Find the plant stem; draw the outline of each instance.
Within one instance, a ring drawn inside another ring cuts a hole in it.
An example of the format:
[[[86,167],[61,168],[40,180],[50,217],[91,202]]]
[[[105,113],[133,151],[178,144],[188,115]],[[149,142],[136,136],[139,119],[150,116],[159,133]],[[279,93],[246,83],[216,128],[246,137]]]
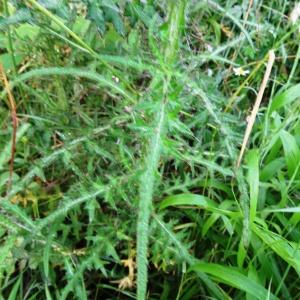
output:
[[[163,132],[165,117],[166,96],[161,102],[160,110],[157,115],[156,122],[157,126],[154,130],[155,133],[152,137],[149,146],[150,150],[147,155],[145,161],[146,168],[140,180],[139,196],[140,196],[138,221],[137,226],[137,263],[138,269],[137,276],[138,280],[137,299],[141,300],[146,298],[147,280],[147,256],[149,223],[150,215],[152,208],[152,198],[155,178],[155,174],[157,170],[160,157],[161,139]],[[166,82],[164,88],[167,90],[169,82]]]
[[[160,101],[160,108],[155,117],[155,125],[154,133],[150,138],[149,145],[149,149],[144,162],[145,165],[143,173],[140,179],[139,192],[139,211],[137,225],[137,299],[142,300],[146,299],[148,274],[147,267],[147,258],[148,248],[150,215],[152,210],[152,202],[156,172],[157,172],[160,157],[161,147],[161,142],[164,135],[164,126],[166,114],[166,107],[168,100],[168,91],[171,79],[171,76],[167,69],[174,64],[176,59],[179,41],[180,27],[183,21],[186,2],[182,0],[179,3],[171,2],[168,29],[168,37],[165,42],[166,42],[164,53],[165,60],[164,62],[165,76],[164,76],[162,92],[163,95]]]

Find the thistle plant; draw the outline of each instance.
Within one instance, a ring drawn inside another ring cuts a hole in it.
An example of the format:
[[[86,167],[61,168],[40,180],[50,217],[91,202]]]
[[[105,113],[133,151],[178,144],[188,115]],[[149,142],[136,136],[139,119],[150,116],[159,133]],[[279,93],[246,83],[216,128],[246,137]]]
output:
[[[0,299],[162,299],[299,299],[299,205],[300,147],[299,100],[299,5],[291,1],[151,1],[82,0],[78,1],[14,1],[4,0],[0,6],[1,75],[0,110]]]

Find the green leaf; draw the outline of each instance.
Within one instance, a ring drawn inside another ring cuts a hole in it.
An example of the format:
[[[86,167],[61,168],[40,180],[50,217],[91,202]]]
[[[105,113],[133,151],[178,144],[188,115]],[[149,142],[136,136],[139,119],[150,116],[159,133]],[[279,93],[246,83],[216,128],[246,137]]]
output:
[[[30,20],[31,17],[30,10],[26,8],[22,8],[22,9],[17,10],[14,14],[6,18],[1,17],[0,20],[0,30],[2,30],[6,28],[6,27],[10,25],[19,24],[27,21]]]
[[[285,161],[283,157],[280,157],[273,160],[269,163],[261,170],[260,175],[260,180],[266,182],[270,180],[274,175],[284,167],[285,163]]]
[[[154,214],[154,219],[161,228],[161,229],[168,237],[172,242],[177,250],[182,259],[190,265],[195,265],[195,264],[198,260],[191,255],[186,247],[186,245],[181,242],[178,238],[176,234],[168,228],[166,224],[162,221],[160,217]],[[214,296],[218,299],[226,299],[223,292],[207,275],[200,271],[198,271],[197,274],[199,277],[205,284]]]
[[[43,264],[44,274],[46,278],[46,280],[49,280],[49,261],[51,249],[52,238],[53,237],[49,236],[46,241],[46,242],[43,253]]]
[[[10,141],[6,143],[6,145],[1,149],[0,156],[0,169],[1,171],[4,167],[4,166],[9,160],[11,156],[11,138]],[[29,123],[23,123],[18,129],[16,137],[16,141],[17,143],[20,139],[26,132],[29,129],[30,125]]]
[[[18,36],[19,37],[27,42],[28,42],[28,39],[32,41],[34,41],[37,37],[40,31],[39,27],[33,25],[27,24],[22,24],[15,29],[15,31]]]
[[[239,246],[237,256],[237,263],[239,268],[243,268],[244,261],[246,257],[247,251],[245,247],[244,246],[243,240],[241,239],[239,243]]]
[[[205,197],[201,195],[191,194],[176,194],[178,195],[174,195],[166,197],[161,203],[159,208],[162,209],[166,208],[170,206],[182,206],[184,205],[193,206],[208,207],[208,198]]]
[[[19,225],[17,225],[9,218],[3,214],[0,214],[0,226],[6,229],[11,231],[12,232],[16,233],[18,232],[20,228]]]
[[[45,288],[46,300],[52,300],[52,298],[49,290],[47,284],[45,284]]]
[[[221,39],[221,27],[220,23],[215,20],[214,18],[210,18],[208,21],[212,26],[214,30],[215,36],[215,43],[218,44],[220,43]]]
[[[212,161],[205,159],[200,156],[182,155],[182,158],[188,161],[197,163],[215,171],[216,171],[225,176],[233,176],[233,172],[230,169],[230,168],[223,167],[218,164],[217,164]]]
[[[195,194],[183,193],[184,194],[171,195],[162,200],[161,205],[160,203],[159,210],[164,209],[170,206],[193,206],[200,207],[209,211],[212,211],[218,213],[214,218],[218,218],[220,214],[221,215],[228,215],[234,217],[241,217],[240,212],[225,210],[224,207],[227,207],[228,203],[224,203],[224,206],[220,204],[220,208],[218,208],[216,203],[212,200],[204,196]],[[228,225],[227,221],[229,220],[223,219],[224,222],[227,222],[224,226]],[[216,220],[211,221],[214,223]]]
[[[268,298],[269,293],[268,290],[258,283],[254,281],[236,269],[216,264],[210,263],[201,262],[197,263],[190,268],[191,271],[202,272],[209,274],[216,278],[216,280],[246,292],[254,296],[260,300],[265,299],[278,299],[273,295],[271,293],[270,298]]]
[[[165,51],[164,56],[166,64],[171,64],[176,60],[178,47],[179,47],[179,40],[180,34],[182,30],[184,27],[184,14],[186,2],[185,0],[181,0],[177,2],[175,1],[171,1],[169,7],[170,10],[167,30],[168,30],[166,39],[165,44]]]
[[[253,222],[255,218],[256,214],[257,205],[259,190],[259,154],[258,150],[255,149],[248,152],[247,157],[247,163],[248,171],[247,178],[249,186],[250,192],[250,193],[250,227]]]
[[[273,209],[267,209],[263,211],[270,212],[281,212],[296,213],[300,213],[300,207],[285,207],[287,208]]]
[[[297,144],[295,137],[293,136],[288,132],[284,130],[283,129],[280,133],[280,135],[281,141],[284,149],[285,159],[287,164],[289,177],[292,177],[295,171],[300,160],[300,150]]]
[[[13,56],[9,53],[5,53],[5,54],[0,55],[0,62],[3,66],[5,70],[6,71],[13,70],[14,68],[14,63],[12,57]],[[24,57],[23,55],[14,55],[14,58],[17,66],[23,61]]]
[[[12,252],[13,248],[15,247],[15,243],[18,237],[15,235],[10,234],[5,240],[5,241],[1,243],[0,252],[1,253],[0,260],[0,275],[1,279],[3,276],[3,272],[4,272],[12,267],[13,267]]]
[[[298,243],[291,242],[285,239],[281,236],[273,232],[266,229],[261,228],[258,226],[253,226],[253,230],[258,237],[276,253],[284,260],[288,263],[297,271],[298,275],[300,275],[300,252]]]
[[[93,2],[89,2],[89,4],[87,8],[87,18],[95,22],[95,24],[100,33],[102,34],[104,33],[106,28],[105,26],[105,22],[103,13],[101,7],[95,2],[97,1],[91,1]]]
[[[104,8],[105,19],[113,23],[114,26],[116,31],[120,34],[124,36],[125,34],[125,30],[123,22],[117,9],[113,8],[110,7],[112,6],[108,6]],[[110,1],[104,1],[107,2],[112,2]]]
[[[81,37],[84,37],[87,33],[89,29],[91,21],[88,20],[88,19],[81,17],[77,17],[74,24],[73,23],[72,29],[74,33]]]
[[[259,283],[260,280],[258,275],[257,272],[258,270],[250,263],[248,267],[248,278],[249,278],[258,283]],[[248,293],[246,295],[246,300],[255,300],[256,298],[256,297]],[[268,297],[267,299],[269,299]]]
[[[282,92],[275,96],[275,97],[272,101],[269,113],[270,114],[274,111],[279,109],[280,108],[289,104],[300,97],[300,84],[297,84],[288,89],[283,92]]]
[[[202,230],[202,236],[204,237],[208,231],[222,215],[220,212],[213,212],[210,217],[207,219],[203,225]],[[220,211],[226,209],[227,209],[232,206],[233,202],[234,201],[228,200],[226,200],[222,202],[219,207]],[[224,224],[226,222],[225,220]],[[224,222],[224,219],[223,220]]]
[[[18,280],[17,280],[13,286],[13,287],[9,295],[8,300],[13,300],[18,299],[17,296],[17,295],[20,285],[22,278],[23,280],[22,276],[19,276]]]

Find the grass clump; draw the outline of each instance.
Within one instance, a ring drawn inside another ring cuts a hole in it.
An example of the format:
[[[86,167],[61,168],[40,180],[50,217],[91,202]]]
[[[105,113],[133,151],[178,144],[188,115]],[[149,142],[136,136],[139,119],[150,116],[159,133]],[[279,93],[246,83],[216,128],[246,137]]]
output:
[[[296,299],[300,296],[297,287],[299,271],[299,208],[300,144],[298,64],[299,53],[297,41],[299,34],[294,3],[290,1],[204,1],[196,2],[184,0],[176,1],[5,1],[1,3],[0,35],[1,45],[0,61],[2,85],[0,111],[1,130],[0,149],[0,299],[181,299]],[[276,58],[266,70],[265,66],[273,50]],[[254,121],[253,126],[246,122],[249,115]]]

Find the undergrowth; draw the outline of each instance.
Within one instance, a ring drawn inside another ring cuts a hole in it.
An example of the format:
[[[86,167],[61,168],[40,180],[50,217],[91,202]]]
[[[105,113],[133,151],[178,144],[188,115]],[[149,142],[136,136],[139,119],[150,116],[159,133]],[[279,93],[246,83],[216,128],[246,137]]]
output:
[[[3,0],[0,5],[1,77],[0,128],[0,299],[183,299],[298,299],[300,266],[299,229],[300,140],[299,105],[300,91],[298,65],[300,55],[298,18],[300,14],[294,1],[225,1],[209,0],[203,1],[181,0],[177,1],[49,0]],[[259,90],[263,96],[240,167],[237,162],[250,116]],[[265,90],[261,86],[271,49],[276,55]]]

